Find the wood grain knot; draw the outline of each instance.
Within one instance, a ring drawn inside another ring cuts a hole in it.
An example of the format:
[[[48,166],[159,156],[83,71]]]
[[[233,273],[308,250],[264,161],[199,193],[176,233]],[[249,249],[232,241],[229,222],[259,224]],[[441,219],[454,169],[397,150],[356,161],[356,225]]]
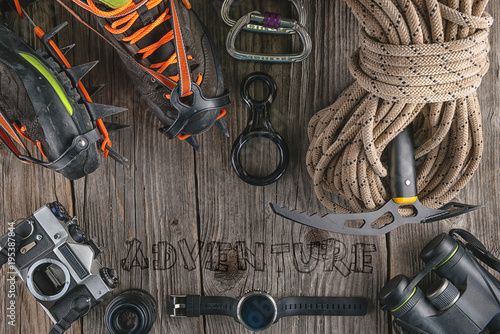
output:
[[[306,233],[304,237],[306,242],[306,244],[314,244],[318,243],[320,244],[325,240],[329,239],[330,238],[328,232],[322,230],[316,229],[311,229],[310,231]]]
[[[215,279],[223,284],[228,284],[233,285],[240,281],[244,278],[248,271],[239,270],[238,261],[238,254],[236,248],[230,248],[225,254],[224,258],[221,258],[223,265],[220,269],[223,270],[217,270],[214,275]]]

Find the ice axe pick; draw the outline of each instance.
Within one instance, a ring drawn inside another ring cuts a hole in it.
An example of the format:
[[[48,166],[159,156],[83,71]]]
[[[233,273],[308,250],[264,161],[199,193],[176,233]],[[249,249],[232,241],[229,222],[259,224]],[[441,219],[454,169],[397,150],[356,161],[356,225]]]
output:
[[[484,205],[470,205],[453,202],[447,204],[439,209],[432,209],[424,206],[417,197],[416,174],[412,129],[410,125],[391,142],[388,147],[389,156],[390,190],[393,198],[377,211],[368,212],[343,214],[337,213],[332,213],[321,216],[317,214],[309,215],[305,212],[301,212],[280,207],[273,203],[270,203],[271,208],[275,214],[294,221],[304,225],[332,232],[345,234],[374,236],[383,235],[405,224],[416,224],[433,222],[464,214],[484,207]],[[416,214],[409,217],[402,216],[398,210],[403,206],[412,206]],[[392,221],[382,226],[378,226],[377,221],[388,213],[392,216]]]

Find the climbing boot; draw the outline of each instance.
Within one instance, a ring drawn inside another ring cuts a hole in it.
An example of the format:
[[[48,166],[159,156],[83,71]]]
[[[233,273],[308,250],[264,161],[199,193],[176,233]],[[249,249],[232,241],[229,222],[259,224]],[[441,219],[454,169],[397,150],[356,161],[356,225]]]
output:
[[[225,113],[224,108],[230,104],[228,93],[224,88],[221,66],[214,44],[206,28],[187,0],[97,0],[71,0],[78,5],[93,14],[96,23],[88,23],[68,6],[69,0],[57,0],[60,4],[107,41],[116,49],[137,89],[149,107],[165,126],[159,130],[169,138],[177,138],[185,140],[199,151],[199,147],[196,136],[206,131],[215,124],[228,136],[228,132],[223,117]]]
[[[37,26],[35,30],[48,52],[35,51],[11,30],[0,24],[0,137],[15,155],[24,162],[37,164],[57,171],[72,181],[95,171],[100,165],[99,149],[103,151],[106,157],[110,156],[123,164],[127,161],[112,149],[107,130],[102,118],[124,111],[125,109],[116,107],[92,103],[90,97],[98,88],[86,89],[80,82],[81,78],[88,73],[97,62],[71,67],[64,56],[73,45],[59,49],[51,39],[65,24],[60,25],[46,34]],[[40,159],[33,157],[25,144],[28,140],[40,150]]]

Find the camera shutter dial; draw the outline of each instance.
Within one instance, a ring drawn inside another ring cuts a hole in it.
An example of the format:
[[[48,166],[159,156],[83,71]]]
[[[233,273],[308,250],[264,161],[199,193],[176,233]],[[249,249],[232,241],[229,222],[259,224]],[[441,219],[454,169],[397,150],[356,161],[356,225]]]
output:
[[[75,242],[80,243],[84,242],[86,238],[86,236],[83,230],[80,226],[76,225],[73,224],[68,227],[68,230],[70,235],[73,239]]]
[[[52,212],[56,217],[57,219],[61,221],[65,221],[70,220],[70,216],[67,210],[60,202],[56,201],[50,204],[50,208]]]

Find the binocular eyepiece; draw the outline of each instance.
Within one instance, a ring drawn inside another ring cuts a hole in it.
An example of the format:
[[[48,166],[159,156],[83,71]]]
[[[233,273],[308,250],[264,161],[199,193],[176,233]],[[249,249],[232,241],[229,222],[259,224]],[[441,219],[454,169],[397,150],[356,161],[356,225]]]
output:
[[[500,333],[500,297],[500,282],[486,271],[478,262],[470,250],[457,239],[446,234],[440,234],[427,244],[420,254],[420,258],[426,263],[426,267],[412,279],[400,274],[389,281],[379,293],[379,300],[383,309],[391,312],[395,319],[395,324],[402,328],[404,333],[427,333],[431,334],[462,333],[479,333],[486,329],[493,333]],[[432,270],[440,277],[425,293],[416,285]]]

